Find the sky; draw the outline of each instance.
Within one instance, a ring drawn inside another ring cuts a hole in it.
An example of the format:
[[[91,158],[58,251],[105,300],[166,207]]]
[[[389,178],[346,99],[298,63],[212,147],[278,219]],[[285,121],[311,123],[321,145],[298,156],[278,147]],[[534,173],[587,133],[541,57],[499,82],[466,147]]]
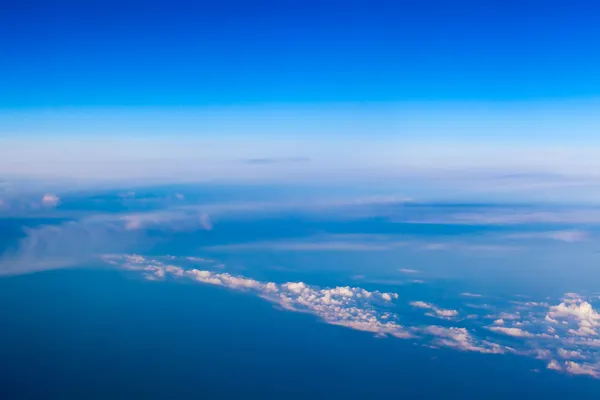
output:
[[[502,398],[597,398],[600,373],[599,250],[600,220],[600,5],[597,1],[435,0],[360,1],[266,0],[244,1],[4,0],[0,10],[0,305],[0,348],[1,397],[104,397],[190,398],[198,395],[265,398],[358,397],[485,398],[491,392]]]
[[[357,179],[391,181],[406,173],[438,178],[450,173],[470,180],[473,171],[482,171],[492,177],[518,174],[556,176],[578,182],[598,179],[600,114],[600,29],[597,23],[600,7],[592,1],[556,2],[526,1],[352,1],[348,2],[279,0],[198,2],[113,1],[10,1],[4,6],[0,22],[2,69],[0,80],[0,175],[8,179],[125,179],[270,181],[335,182],[351,175]],[[583,197],[598,198],[594,187]],[[259,164],[246,161],[258,159],[275,161]]]

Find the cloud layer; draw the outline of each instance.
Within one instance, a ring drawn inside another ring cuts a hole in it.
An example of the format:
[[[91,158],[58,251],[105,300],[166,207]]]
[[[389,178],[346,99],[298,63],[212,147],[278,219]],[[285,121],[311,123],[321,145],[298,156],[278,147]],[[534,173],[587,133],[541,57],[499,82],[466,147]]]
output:
[[[596,330],[600,323],[600,317],[591,304],[578,294],[566,294],[559,304],[551,305],[543,302],[513,300],[506,303],[506,308],[500,309],[487,305],[481,308],[494,311],[488,315],[471,315],[461,318],[462,311],[437,306],[428,302],[402,299],[398,293],[367,290],[359,287],[341,286],[330,288],[319,287],[301,282],[266,282],[215,270],[216,262],[208,259],[194,258],[195,267],[187,268],[172,264],[178,257],[170,257],[165,261],[155,258],[151,259],[136,255],[104,255],[104,260],[112,265],[141,273],[149,280],[189,280],[203,284],[215,285],[256,295],[286,310],[311,314],[330,324],[372,333],[381,336],[389,336],[413,341],[417,344],[433,347],[444,347],[487,354],[515,354],[536,358],[543,361],[548,369],[574,375],[584,375],[600,379],[600,336]],[[441,319],[444,325],[423,325],[423,320],[411,320],[410,316],[397,311],[405,304],[417,309],[427,310],[427,315]],[[178,259],[183,263],[191,261],[188,257]],[[463,297],[458,293],[457,298]]]

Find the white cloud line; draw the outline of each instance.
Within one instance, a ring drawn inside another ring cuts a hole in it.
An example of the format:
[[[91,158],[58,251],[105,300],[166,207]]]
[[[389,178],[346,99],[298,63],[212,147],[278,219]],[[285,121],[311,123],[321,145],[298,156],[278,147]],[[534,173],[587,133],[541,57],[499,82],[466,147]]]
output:
[[[330,288],[322,288],[299,282],[276,283],[260,281],[223,272],[194,269],[188,269],[136,255],[113,255],[104,257],[108,263],[141,272],[149,279],[155,280],[172,279],[190,279],[196,282],[220,286],[252,293],[287,310],[312,314],[327,323],[373,333],[380,336],[391,336],[404,339],[422,340],[419,344],[436,347],[450,347],[458,350],[492,354],[513,353],[537,358],[546,362],[548,369],[575,375],[584,375],[600,379],[600,335],[582,335],[572,327],[587,326],[587,321],[595,325],[598,321],[598,314],[589,303],[576,293],[567,294],[558,306],[550,306],[542,302],[520,302],[521,312],[499,312],[492,325],[468,317],[461,322],[470,321],[476,327],[454,326],[424,326],[400,324],[401,316],[391,311],[400,297],[396,293],[365,290],[361,288],[345,286]],[[408,303],[413,307],[431,311],[429,315],[444,319],[450,319],[457,316],[458,311],[443,309],[421,300]],[[484,329],[512,338],[509,347],[500,336],[496,342],[479,338],[474,334]],[[202,259],[207,266],[213,267],[214,261]],[[523,325],[530,326],[532,330],[521,329]],[[557,319],[552,323],[547,319]]]

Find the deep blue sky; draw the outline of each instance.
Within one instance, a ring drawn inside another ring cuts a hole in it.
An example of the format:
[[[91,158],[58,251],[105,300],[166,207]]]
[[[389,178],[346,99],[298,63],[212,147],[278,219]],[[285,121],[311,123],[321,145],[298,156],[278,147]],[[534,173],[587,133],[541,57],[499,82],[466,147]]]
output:
[[[600,91],[600,4],[596,1],[544,1],[482,0],[344,1],[277,0],[233,1],[42,1],[4,0],[0,17],[0,89],[0,108],[83,106],[139,106],[318,102],[446,100],[524,100],[596,97]]]

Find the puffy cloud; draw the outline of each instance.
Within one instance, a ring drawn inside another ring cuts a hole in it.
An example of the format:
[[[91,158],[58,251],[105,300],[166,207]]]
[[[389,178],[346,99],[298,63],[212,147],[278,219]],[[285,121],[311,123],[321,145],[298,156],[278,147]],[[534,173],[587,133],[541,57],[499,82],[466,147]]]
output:
[[[595,311],[590,303],[572,295],[568,295],[563,302],[556,306],[552,306],[546,316],[550,321],[555,320],[561,320],[574,321],[578,326],[578,330],[570,329],[569,331],[572,335],[583,336],[594,336],[598,335],[596,328],[600,326],[600,315]]]
[[[551,360],[547,365],[547,369],[552,370],[558,371],[562,371],[562,366],[555,360]]]
[[[398,294],[349,286],[320,287],[301,282],[267,282],[215,270],[218,266],[212,260],[202,265],[210,269],[188,269],[136,255],[121,256],[104,256],[105,261],[142,273],[150,280],[175,279],[187,279],[204,284],[220,286],[253,294],[287,310],[311,314],[329,324],[372,333],[379,336],[419,339],[420,344],[433,347],[447,347],[462,351],[470,351],[491,354],[509,353],[536,358],[547,362],[547,368],[565,373],[584,375],[600,378],[600,338],[592,338],[568,334],[569,326],[562,323],[563,318],[572,318],[577,323],[584,317],[595,321],[596,313],[586,305],[586,301],[578,294],[567,294],[559,305],[545,308],[542,302],[519,303],[518,307],[530,307],[527,311],[513,312],[499,312],[498,315],[517,316],[523,320],[517,324],[537,329],[532,332],[524,330],[510,319],[496,319],[493,325],[486,325],[486,320],[466,318],[454,321],[457,326],[419,326],[418,321],[411,324],[411,315],[399,315],[393,312],[395,300],[399,298]],[[410,306],[428,311],[429,315],[444,319],[457,316],[457,310],[445,310],[425,301],[412,301]],[[492,342],[478,335],[483,328],[502,334]],[[560,323],[549,325],[545,318],[550,312]],[[166,257],[170,262],[177,257]],[[552,334],[540,333],[546,330]]]
[[[594,364],[596,365],[588,364],[581,364],[571,361],[565,361],[565,369],[568,373],[576,375],[587,375],[591,376],[595,378],[600,378],[600,364]]]
[[[562,348],[557,349],[557,353],[561,358],[566,359],[585,359],[585,356],[582,355],[580,351],[571,350],[567,350]]]
[[[357,287],[343,286],[331,288],[320,288],[301,282],[289,282],[280,284],[273,282],[263,282],[241,276],[196,269],[185,270],[180,267],[170,265],[166,266],[155,260],[149,260],[139,256],[123,256],[124,268],[141,271],[151,280],[167,278],[171,277],[176,278],[186,277],[200,283],[222,286],[236,290],[249,291],[288,310],[313,314],[330,324],[337,325],[381,335],[389,335],[400,338],[414,337],[410,332],[393,320],[393,315],[380,309],[384,304],[389,304],[399,296],[395,293],[369,291]]]
[[[433,305],[432,304],[420,301],[409,302],[410,305],[417,308],[432,309],[433,307]]]

